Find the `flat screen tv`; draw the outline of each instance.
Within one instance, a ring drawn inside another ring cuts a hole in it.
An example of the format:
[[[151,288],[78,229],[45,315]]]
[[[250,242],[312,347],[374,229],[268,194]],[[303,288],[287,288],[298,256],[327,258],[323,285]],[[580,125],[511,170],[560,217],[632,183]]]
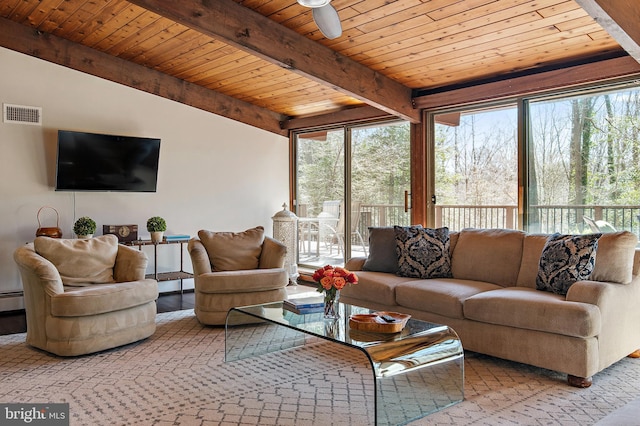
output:
[[[58,137],[56,171],[56,191],[109,191],[156,192],[160,145],[160,139],[111,135],[59,130]]]

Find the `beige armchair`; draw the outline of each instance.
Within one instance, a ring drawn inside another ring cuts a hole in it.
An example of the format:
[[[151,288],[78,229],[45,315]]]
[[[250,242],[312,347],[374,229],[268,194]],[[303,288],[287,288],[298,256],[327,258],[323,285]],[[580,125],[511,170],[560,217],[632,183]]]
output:
[[[96,352],[131,343],[151,336],[155,331],[156,303],[158,288],[156,280],[145,279],[147,256],[142,252],[119,244],[116,235],[106,235],[86,240],[56,239],[38,236],[34,242],[18,248],[14,253],[14,258],[21,272],[27,321],[27,344],[61,356],[74,356]]]
[[[202,230],[198,232],[198,237],[192,238],[188,244],[188,251],[191,257],[194,274],[195,300],[195,315],[201,323],[209,325],[224,325],[227,313],[233,307],[280,301],[286,299],[286,289],[289,279],[284,267],[286,248],[283,244],[274,239],[264,236],[264,231],[261,226],[242,232],[213,232]]]

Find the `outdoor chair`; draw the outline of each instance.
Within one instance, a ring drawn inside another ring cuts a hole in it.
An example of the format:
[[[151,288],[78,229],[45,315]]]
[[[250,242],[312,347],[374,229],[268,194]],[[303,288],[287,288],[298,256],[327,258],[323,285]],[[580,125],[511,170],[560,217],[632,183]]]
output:
[[[584,222],[588,225],[592,232],[597,233],[607,233],[616,232],[616,228],[607,221],[599,220],[594,220],[587,216],[583,216]]]

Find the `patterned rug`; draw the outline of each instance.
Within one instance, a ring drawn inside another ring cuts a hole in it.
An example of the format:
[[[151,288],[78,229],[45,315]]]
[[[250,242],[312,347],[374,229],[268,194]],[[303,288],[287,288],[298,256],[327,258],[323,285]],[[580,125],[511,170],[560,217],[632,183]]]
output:
[[[224,364],[224,328],[201,326],[191,310],[159,314],[157,332],[147,340],[97,354],[73,358],[56,357],[25,345],[25,334],[0,336],[0,403],[69,402],[72,425],[373,425],[373,388],[369,364],[362,353],[336,344],[317,343],[294,349]],[[595,376],[593,387],[586,389],[570,388],[563,374],[468,352],[465,356],[465,401],[409,424],[414,425],[592,425],[640,396],[640,360],[627,358]]]

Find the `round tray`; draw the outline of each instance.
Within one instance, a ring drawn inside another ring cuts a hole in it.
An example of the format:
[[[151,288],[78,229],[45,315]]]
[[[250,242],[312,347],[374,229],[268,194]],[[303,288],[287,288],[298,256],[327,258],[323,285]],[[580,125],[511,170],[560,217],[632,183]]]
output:
[[[402,331],[411,315],[394,312],[382,311],[369,314],[354,314],[349,317],[349,325],[352,330],[366,331],[380,333],[396,333]],[[395,319],[393,322],[387,322],[380,317],[383,315],[387,315]]]

